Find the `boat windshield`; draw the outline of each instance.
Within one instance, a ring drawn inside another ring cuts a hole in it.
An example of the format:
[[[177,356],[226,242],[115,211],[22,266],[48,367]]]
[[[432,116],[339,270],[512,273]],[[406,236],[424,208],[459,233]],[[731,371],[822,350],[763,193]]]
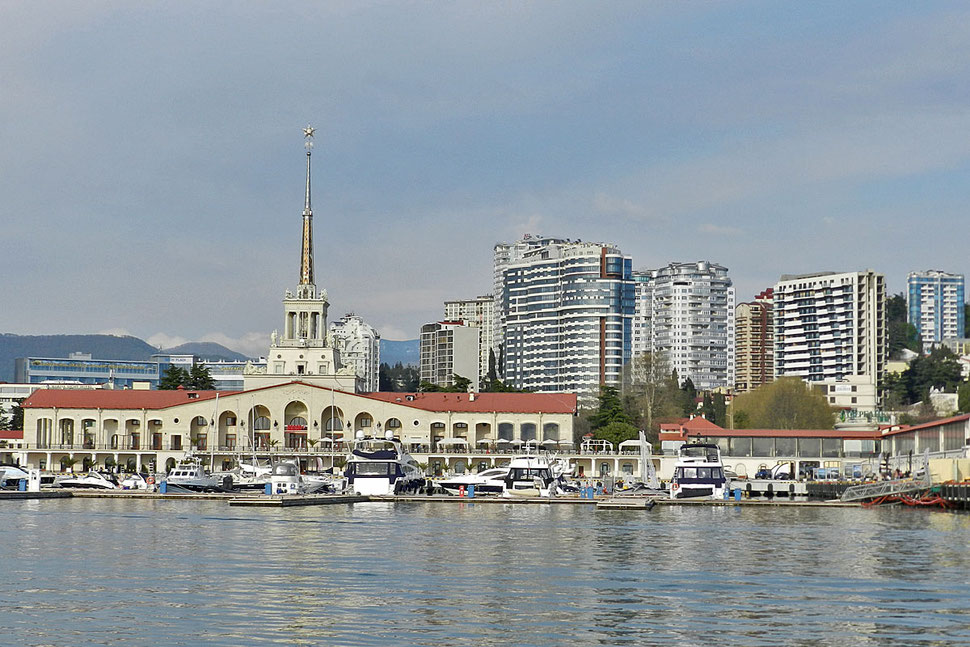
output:
[[[706,446],[692,446],[686,445],[681,448],[681,457],[686,458],[704,459],[708,462],[716,462],[719,460],[717,448]]]
[[[357,475],[380,476],[392,475],[395,473],[394,464],[385,462],[367,462],[361,461],[353,464],[354,471]]]

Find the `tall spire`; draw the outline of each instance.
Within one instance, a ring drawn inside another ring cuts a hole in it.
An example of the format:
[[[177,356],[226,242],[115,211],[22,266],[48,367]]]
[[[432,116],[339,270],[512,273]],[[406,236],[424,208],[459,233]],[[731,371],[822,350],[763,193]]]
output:
[[[311,195],[311,154],[315,129],[308,125],[303,131],[305,139],[306,156],[307,160],[306,173],[306,182],[305,205],[303,213],[303,229],[299,292],[300,296],[306,298],[315,298],[315,291],[313,269],[312,222]]]

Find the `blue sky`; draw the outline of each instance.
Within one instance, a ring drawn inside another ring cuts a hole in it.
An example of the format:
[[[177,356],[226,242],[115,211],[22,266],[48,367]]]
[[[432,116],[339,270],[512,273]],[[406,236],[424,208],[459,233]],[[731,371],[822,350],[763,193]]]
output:
[[[111,332],[132,334],[164,346],[187,340],[213,340],[250,354],[265,353],[271,331],[282,324],[281,294],[297,284],[303,187],[302,126],[317,126],[313,176],[317,283],[329,291],[332,318],[355,311],[391,339],[416,338],[420,324],[442,317],[442,301],[489,292],[493,244],[533,233],[615,243],[642,269],[704,258],[728,267],[742,301],[790,273],[871,269],[886,273],[890,292],[902,292],[908,271],[928,269],[967,272],[966,215],[970,159],[970,7],[962,3],[597,2],[469,3],[338,2],[232,3],[9,2],[0,4],[0,264],[5,286],[0,331],[24,334]]]

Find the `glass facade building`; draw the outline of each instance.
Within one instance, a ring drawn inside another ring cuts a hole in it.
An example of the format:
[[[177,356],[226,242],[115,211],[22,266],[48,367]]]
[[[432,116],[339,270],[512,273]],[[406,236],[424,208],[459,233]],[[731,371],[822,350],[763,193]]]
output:
[[[908,322],[916,327],[925,345],[936,344],[949,339],[961,339],[965,337],[965,280],[963,274],[952,274],[935,270],[909,273],[907,283],[907,296]]]

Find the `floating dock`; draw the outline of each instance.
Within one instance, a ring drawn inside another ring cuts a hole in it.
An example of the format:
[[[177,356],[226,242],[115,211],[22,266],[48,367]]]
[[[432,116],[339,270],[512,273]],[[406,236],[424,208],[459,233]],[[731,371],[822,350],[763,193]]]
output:
[[[0,501],[7,500],[23,500],[46,499],[51,499],[70,498],[73,493],[63,490],[42,490],[38,492],[7,490],[0,490]]]
[[[348,504],[370,501],[370,497],[358,495],[262,495],[241,497],[235,496],[229,499],[229,506],[279,507]]]

